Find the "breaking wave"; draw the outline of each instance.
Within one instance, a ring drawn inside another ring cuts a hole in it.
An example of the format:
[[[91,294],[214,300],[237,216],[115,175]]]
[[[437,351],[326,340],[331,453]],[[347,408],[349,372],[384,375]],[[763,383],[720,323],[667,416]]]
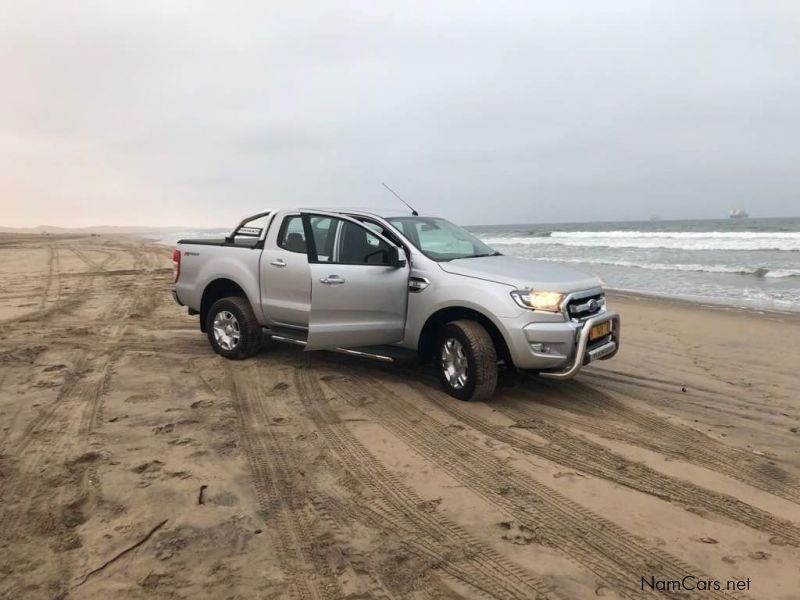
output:
[[[506,236],[498,235],[481,237],[487,244],[507,245],[555,245],[579,247],[630,248],[651,249],[702,250],[745,250],[800,251],[800,232],[682,232],[620,231],[563,231],[541,232],[525,236],[513,235]]]
[[[633,261],[587,258],[524,257],[531,260],[577,264],[583,264],[604,265],[635,268],[658,271],[676,271],[691,272],[724,273],[754,276],[758,278],[780,279],[791,277],[800,277],[800,269],[774,269],[763,267],[754,267],[719,265],[668,263],[647,263]]]

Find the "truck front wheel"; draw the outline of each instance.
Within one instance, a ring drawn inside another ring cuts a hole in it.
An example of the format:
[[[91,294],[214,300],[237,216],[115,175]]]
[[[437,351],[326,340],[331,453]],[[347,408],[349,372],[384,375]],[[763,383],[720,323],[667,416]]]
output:
[[[227,297],[214,302],[207,315],[206,330],[210,342],[215,352],[228,359],[239,360],[252,356],[258,352],[261,344],[262,330],[247,299],[240,297]]]
[[[463,400],[485,400],[491,397],[496,387],[498,371],[496,350],[490,335],[482,325],[474,321],[466,320],[458,320],[447,324],[441,329],[436,347],[435,362],[440,380],[446,392],[453,397]]]

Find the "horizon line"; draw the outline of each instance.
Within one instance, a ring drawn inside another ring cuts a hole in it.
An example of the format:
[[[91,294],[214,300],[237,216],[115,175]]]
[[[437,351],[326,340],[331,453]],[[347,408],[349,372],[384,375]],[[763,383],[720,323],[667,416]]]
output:
[[[528,222],[476,224],[472,223],[461,225],[465,227],[487,227],[533,225],[539,226],[548,225],[601,224],[620,223],[661,223],[695,221],[731,221],[744,222],[771,219],[800,219],[800,215],[788,215],[786,216],[752,216],[739,220],[728,217],[713,218],[709,217],[695,218],[686,217],[676,218],[640,218],[607,220]],[[202,225],[129,225],[104,224],[100,225],[77,225],[69,226],[40,224],[33,226],[8,226],[0,225],[0,232],[33,232],[51,229],[86,231],[96,229],[115,229],[133,231],[208,230],[232,230],[235,225],[229,227]]]

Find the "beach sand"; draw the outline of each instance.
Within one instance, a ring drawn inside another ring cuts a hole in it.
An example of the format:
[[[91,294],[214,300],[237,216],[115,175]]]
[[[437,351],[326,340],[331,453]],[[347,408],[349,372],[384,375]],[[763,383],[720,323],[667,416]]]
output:
[[[299,348],[269,343],[255,359],[232,363],[214,355],[196,321],[170,299],[170,249],[122,237],[1,234],[0,239],[0,597],[5,598],[514,598],[639,598],[668,580],[712,581],[711,588],[679,597],[795,599],[800,592],[800,374],[800,318],[613,294],[609,303],[623,314],[622,350],[615,359],[587,368],[572,382],[545,381],[531,375],[504,374],[494,401],[464,404],[441,393],[430,369],[391,366],[330,353],[305,353]],[[730,581],[744,589],[738,595],[726,590]]]

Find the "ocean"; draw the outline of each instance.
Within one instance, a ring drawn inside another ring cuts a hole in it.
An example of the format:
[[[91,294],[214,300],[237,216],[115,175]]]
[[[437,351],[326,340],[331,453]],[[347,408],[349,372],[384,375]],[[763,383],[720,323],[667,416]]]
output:
[[[532,260],[570,265],[598,275],[610,289],[641,292],[702,302],[719,303],[749,308],[800,312],[800,218],[760,219],[744,219],[585,223],[477,226],[467,228],[499,252]]]
[[[702,302],[717,303],[750,308],[800,312],[800,218],[762,219],[744,219],[624,222],[473,226],[467,228],[498,251],[536,261],[560,263],[597,274],[610,289],[639,292]],[[229,232],[217,230],[160,232],[152,237],[172,246],[180,237],[223,237]]]

